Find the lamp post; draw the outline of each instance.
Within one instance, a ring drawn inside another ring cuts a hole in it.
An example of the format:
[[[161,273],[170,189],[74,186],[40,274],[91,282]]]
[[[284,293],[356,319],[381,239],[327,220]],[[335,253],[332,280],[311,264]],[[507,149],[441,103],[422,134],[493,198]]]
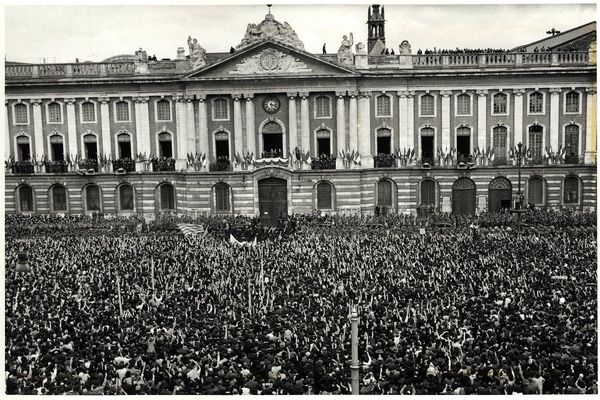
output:
[[[518,192],[519,200],[515,209],[510,211],[513,213],[517,213],[518,219],[517,224],[519,232],[521,231],[521,217],[523,213],[527,211],[527,210],[523,208],[523,203],[524,197],[521,191],[521,169],[523,157],[523,146],[521,142],[517,144],[518,149],[515,155],[517,157],[518,177]]]
[[[359,372],[358,349],[358,329],[359,319],[357,311],[355,305],[352,309],[350,316],[351,328],[351,345],[352,359],[350,369],[351,367],[351,379],[352,395],[359,395]]]

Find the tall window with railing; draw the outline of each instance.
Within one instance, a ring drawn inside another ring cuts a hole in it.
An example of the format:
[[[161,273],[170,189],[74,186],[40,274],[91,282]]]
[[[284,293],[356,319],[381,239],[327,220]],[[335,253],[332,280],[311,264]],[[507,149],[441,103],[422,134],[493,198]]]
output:
[[[493,137],[494,161],[494,165],[502,165],[506,163],[507,143],[507,128],[503,126],[498,126],[493,128]]]
[[[564,143],[565,151],[565,162],[571,164],[575,164],[579,162],[579,126],[574,124],[570,124],[565,127]]]
[[[539,163],[542,161],[543,139],[543,127],[539,125],[534,125],[529,128],[529,132],[528,145],[531,155],[533,163]]]

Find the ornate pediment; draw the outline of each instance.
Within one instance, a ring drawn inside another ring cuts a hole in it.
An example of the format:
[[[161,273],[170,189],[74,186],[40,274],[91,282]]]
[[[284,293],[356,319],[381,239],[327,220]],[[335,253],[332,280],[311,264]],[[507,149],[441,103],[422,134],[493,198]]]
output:
[[[302,50],[304,49],[303,43],[299,39],[295,32],[287,22],[281,23],[274,19],[273,15],[269,13],[261,23],[257,24],[248,24],[246,33],[240,44],[236,47],[238,51],[253,44],[267,40],[274,40]]]
[[[313,71],[306,64],[290,54],[281,51],[273,48],[267,48],[258,53],[252,55],[242,59],[241,62],[236,64],[233,70],[229,71],[229,74],[234,75],[272,74],[309,73]]]

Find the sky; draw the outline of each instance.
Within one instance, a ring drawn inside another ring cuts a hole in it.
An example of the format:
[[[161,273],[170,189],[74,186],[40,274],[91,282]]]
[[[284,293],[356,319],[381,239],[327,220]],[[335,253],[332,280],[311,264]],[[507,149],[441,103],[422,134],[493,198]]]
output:
[[[209,52],[225,52],[239,44],[249,23],[260,23],[267,12],[266,5],[142,5],[123,6],[63,5],[48,6],[32,5],[5,7],[5,60],[10,61],[37,63],[44,57],[49,62],[101,61],[106,58],[120,54],[132,54],[140,47],[158,58],[176,58],[177,47],[184,47],[188,55],[187,38],[191,35]],[[384,5],[386,21],[386,46],[398,50],[398,44],[408,39],[414,52],[420,48],[511,48],[546,37],[545,32],[553,28],[564,31],[596,19],[596,4],[522,4]],[[353,31],[355,43],[367,41],[367,5],[296,5],[274,4],[270,11],[280,23],[287,21],[304,43],[305,50],[320,54],[324,43],[329,53],[336,53],[343,35]]]

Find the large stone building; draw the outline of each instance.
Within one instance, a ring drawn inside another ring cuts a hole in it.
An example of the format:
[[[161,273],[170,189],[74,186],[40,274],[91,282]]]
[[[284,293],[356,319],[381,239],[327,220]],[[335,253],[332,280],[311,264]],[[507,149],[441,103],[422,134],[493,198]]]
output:
[[[22,64],[6,62],[6,146],[7,166],[5,192],[7,213],[72,214],[99,212],[109,215],[141,214],[150,217],[159,213],[196,214],[232,213],[261,216],[266,223],[282,212],[374,213],[376,206],[409,214],[431,209],[469,213],[514,206],[520,188],[527,203],[550,208],[590,209],[596,206],[596,28],[593,22],[509,51],[415,51],[407,41],[391,49],[386,48],[384,10],[376,5],[369,8],[367,45],[355,42],[351,34],[343,39],[337,54],[309,54],[292,28],[268,14],[260,24],[249,24],[242,42],[229,53],[207,53],[193,38],[188,39],[189,55],[180,47],[174,60],[155,60],[141,50],[95,63],[53,64]],[[518,144],[523,143],[522,177],[519,187]]]

